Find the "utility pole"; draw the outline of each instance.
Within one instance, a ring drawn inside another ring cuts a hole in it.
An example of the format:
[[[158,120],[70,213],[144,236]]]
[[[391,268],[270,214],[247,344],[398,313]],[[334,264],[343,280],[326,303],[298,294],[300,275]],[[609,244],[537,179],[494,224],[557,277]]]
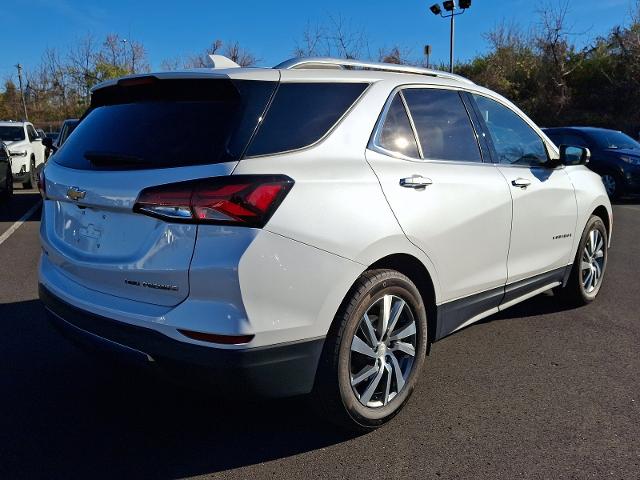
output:
[[[19,85],[24,112],[24,120],[28,122],[28,116],[25,98],[23,87],[22,72],[22,66],[19,62],[16,66],[18,72],[19,84]]]

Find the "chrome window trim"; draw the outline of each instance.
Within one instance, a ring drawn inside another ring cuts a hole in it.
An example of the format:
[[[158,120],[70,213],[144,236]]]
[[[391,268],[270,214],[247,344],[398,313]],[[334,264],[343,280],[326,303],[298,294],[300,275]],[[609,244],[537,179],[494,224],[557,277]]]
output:
[[[478,139],[471,118],[469,119],[477,144],[481,161],[477,162],[457,160],[452,160],[426,159],[423,154],[422,149],[414,122],[402,91],[406,89],[434,89],[461,92],[473,93],[473,91],[462,88],[443,85],[417,84],[406,84],[395,87],[391,92],[386,101],[377,121],[366,149],[380,153],[384,155],[402,160],[415,162],[460,165],[482,165],[493,166],[497,164],[484,160]],[[382,128],[391,104],[394,99],[396,94],[400,94],[408,117],[411,125],[421,158],[416,158],[386,149],[379,144]],[[466,112],[466,107],[461,99],[462,104]]]
[[[424,160],[424,153],[414,120],[403,92],[403,90],[399,90],[397,94],[400,98],[403,105],[411,127],[417,147],[420,159]]]

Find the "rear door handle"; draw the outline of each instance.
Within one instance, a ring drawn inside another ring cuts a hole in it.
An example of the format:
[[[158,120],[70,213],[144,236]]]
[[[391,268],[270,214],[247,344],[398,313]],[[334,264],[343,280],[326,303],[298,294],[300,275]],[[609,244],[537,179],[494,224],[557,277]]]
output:
[[[407,188],[420,189],[425,188],[433,183],[431,179],[417,175],[409,177],[400,179],[400,186]]]
[[[524,189],[531,185],[531,181],[527,179],[523,178],[517,178],[511,182],[513,186],[518,187]]]

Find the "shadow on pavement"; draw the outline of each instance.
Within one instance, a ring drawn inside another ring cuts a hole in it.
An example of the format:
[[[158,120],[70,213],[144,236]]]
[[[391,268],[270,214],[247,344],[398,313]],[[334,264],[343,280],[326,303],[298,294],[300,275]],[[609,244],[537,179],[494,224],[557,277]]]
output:
[[[339,443],[349,439],[312,414],[306,401],[300,398],[272,401],[244,398],[224,399],[224,386],[217,392],[203,392],[188,390],[121,366],[115,367],[94,359],[63,339],[47,322],[40,301],[0,304],[0,349],[2,356],[0,387],[3,408],[0,419],[0,478],[102,478],[172,478],[211,473],[285,457]]]
[[[635,195],[637,196],[630,196],[614,200],[611,203],[614,205],[636,205],[640,204],[640,195]]]
[[[11,199],[7,201],[3,200],[0,200],[0,223],[5,222],[12,223],[18,220],[34,205],[41,199],[40,195],[37,191],[29,190],[21,190],[17,187]],[[29,219],[29,221],[39,221],[41,216],[37,213],[34,213]]]

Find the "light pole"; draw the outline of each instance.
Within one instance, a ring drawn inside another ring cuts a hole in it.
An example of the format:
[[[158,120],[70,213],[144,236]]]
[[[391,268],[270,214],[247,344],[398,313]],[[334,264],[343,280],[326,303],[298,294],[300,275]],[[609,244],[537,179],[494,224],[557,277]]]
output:
[[[444,18],[450,18],[450,62],[449,71],[453,74],[454,58],[455,25],[455,17],[464,13],[467,9],[471,7],[471,0],[458,0],[457,5],[455,0],[448,0],[443,2],[442,6],[436,3],[429,8],[434,15],[438,15]],[[442,8],[447,12],[447,14],[443,13]]]

